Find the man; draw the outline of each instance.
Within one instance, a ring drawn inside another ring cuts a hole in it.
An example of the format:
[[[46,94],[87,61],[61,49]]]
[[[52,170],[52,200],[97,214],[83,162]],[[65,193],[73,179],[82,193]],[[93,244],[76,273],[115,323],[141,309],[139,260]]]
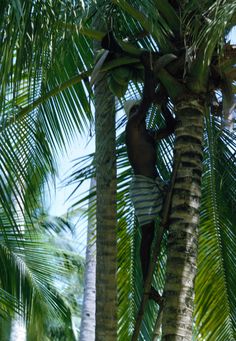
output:
[[[150,262],[151,246],[154,236],[155,221],[160,214],[162,207],[164,194],[165,184],[159,176],[156,167],[157,160],[156,145],[156,141],[169,135],[174,131],[175,121],[168,110],[166,120],[167,126],[154,134],[147,130],[145,121],[149,108],[155,97],[155,85],[154,76],[152,70],[148,68],[145,71],[145,78],[143,96],[141,102],[133,101],[127,101],[125,105],[125,109],[128,116],[128,122],[126,126],[126,143],[129,160],[133,170],[134,175],[130,185],[130,191],[131,199],[133,203],[138,221],[141,228],[141,232],[142,236],[141,240],[140,255],[143,278],[144,282],[147,276]],[[160,297],[157,291],[152,286],[149,297],[160,303]]]

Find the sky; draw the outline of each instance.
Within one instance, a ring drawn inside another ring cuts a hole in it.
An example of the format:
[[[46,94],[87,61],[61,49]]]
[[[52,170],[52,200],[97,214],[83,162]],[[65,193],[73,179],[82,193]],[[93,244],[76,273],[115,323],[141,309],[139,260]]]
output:
[[[68,152],[61,155],[58,161],[58,175],[56,179],[56,192],[52,189],[51,195],[52,195],[50,211],[51,215],[65,214],[66,212],[74,201],[72,200],[67,200],[71,193],[74,188],[72,185],[68,186],[63,186],[62,184],[71,172],[71,168],[77,158],[81,157],[94,152],[95,148],[95,144],[94,139],[89,136],[79,136],[74,142],[72,146],[69,148]],[[86,191],[89,187],[89,181],[81,185],[79,195]]]
[[[77,194],[73,195],[73,199],[69,199],[70,195],[74,189],[76,185],[71,185],[63,186],[63,182],[66,180],[71,173],[71,167],[75,164],[75,160],[81,157],[91,153],[95,151],[95,140],[89,136],[81,136],[76,139],[69,149],[67,153],[65,153],[59,158],[58,163],[58,175],[56,178],[56,187],[52,186],[50,190],[51,203],[49,211],[50,215],[59,216],[66,214],[69,209],[73,203],[77,201],[79,196],[83,197],[82,196],[85,192],[89,190],[90,180],[84,182],[80,187]],[[85,219],[78,214],[77,218],[72,220],[76,225],[76,230],[75,235],[70,237],[76,242],[78,252],[81,256],[85,256],[85,252],[87,235],[87,223]]]

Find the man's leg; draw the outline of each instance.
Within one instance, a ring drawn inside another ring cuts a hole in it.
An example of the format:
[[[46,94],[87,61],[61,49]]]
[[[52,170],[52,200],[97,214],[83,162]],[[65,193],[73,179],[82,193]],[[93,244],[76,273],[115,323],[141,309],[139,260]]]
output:
[[[140,255],[142,271],[143,278],[143,282],[144,284],[147,277],[149,268],[149,267],[151,255],[151,250],[152,242],[154,238],[154,231],[155,223],[154,221],[152,222],[141,226],[142,232],[141,244],[140,251]],[[150,291],[150,295],[149,297],[159,304],[161,303],[161,297],[157,291],[152,285]]]
[[[148,272],[150,260],[151,252],[151,247],[154,236],[154,233],[155,221],[151,222],[142,226],[141,225],[142,233],[141,243],[140,252],[141,265],[142,269],[143,281],[145,282]]]

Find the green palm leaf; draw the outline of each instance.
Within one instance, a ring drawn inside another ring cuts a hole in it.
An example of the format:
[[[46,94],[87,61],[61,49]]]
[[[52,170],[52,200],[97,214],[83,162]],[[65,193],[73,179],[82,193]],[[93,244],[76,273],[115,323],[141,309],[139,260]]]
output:
[[[205,141],[205,154],[202,198],[200,231],[198,265],[198,273],[196,281],[196,296],[195,300],[196,308],[195,312],[196,316],[196,327],[200,337],[205,340],[226,340],[234,339],[236,328],[234,314],[234,309],[236,302],[235,290],[234,286],[235,280],[234,261],[236,254],[235,233],[234,222],[236,221],[235,210],[235,183],[236,178],[235,165],[235,156],[236,146],[232,138],[227,131],[221,131],[219,124],[212,119],[207,119],[207,133]]]
[[[33,3],[13,1],[12,4],[4,4],[1,21],[2,33],[0,37],[1,51],[0,58],[2,67],[0,71],[2,81],[1,86],[0,106],[3,110],[0,119],[0,128],[1,150],[0,171],[6,179],[0,183],[0,203],[8,217],[17,230],[17,224],[14,206],[16,202],[23,215],[31,215],[31,208],[35,206],[34,189],[47,178],[49,173],[55,174],[55,161],[54,157],[59,148],[65,148],[66,141],[72,141],[74,133],[88,129],[91,116],[90,104],[87,95],[90,91],[87,83],[78,84],[83,77],[86,81],[88,74],[84,73],[85,67],[90,67],[93,59],[91,44],[75,31],[72,33],[58,24],[58,20],[78,25],[81,19],[82,12],[77,8],[76,15],[69,2],[67,6],[59,1],[52,6],[47,2],[38,1]]]

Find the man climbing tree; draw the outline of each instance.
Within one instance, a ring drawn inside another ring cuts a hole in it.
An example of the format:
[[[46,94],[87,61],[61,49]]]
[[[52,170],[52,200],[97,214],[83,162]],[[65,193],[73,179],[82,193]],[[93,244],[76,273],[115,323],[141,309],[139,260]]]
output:
[[[126,143],[129,160],[133,170],[134,175],[130,185],[130,193],[138,221],[141,228],[142,239],[141,240],[140,255],[143,278],[144,283],[147,277],[150,261],[151,247],[154,236],[155,221],[160,214],[163,204],[164,194],[167,187],[158,173],[156,166],[157,159],[156,146],[156,141],[169,135],[174,132],[175,120],[172,116],[167,108],[163,109],[166,122],[166,127],[153,134],[153,133],[147,130],[145,120],[150,107],[157,97],[157,93],[156,88],[157,84],[153,70],[152,60],[149,52],[144,52],[141,57],[141,60],[144,65],[145,73],[143,96],[141,102],[133,101],[127,101],[125,104],[125,109],[128,116],[128,122],[126,126]],[[158,292],[152,286],[149,297],[160,304],[161,298]]]
[[[162,209],[164,196],[168,186],[163,181],[158,173],[156,166],[157,157],[156,152],[156,142],[174,132],[175,124],[176,123],[167,106],[168,96],[164,88],[157,79],[156,75],[158,71],[172,60],[176,58],[173,54],[160,57],[158,53],[151,52],[144,50],[137,52],[136,50],[135,57],[139,59],[144,68],[144,82],[143,95],[141,101],[127,101],[125,104],[125,110],[128,116],[128,122],[126,128],[126,143],[129,160],[132,167],[134,175],[130,187],[130,192],[142,234],[140,253],[141,264],[144,284],[146,281],[149,269],[152,242],[154,237],[155,221],[160,214]],[[145,119],[151,104],[158,104],[166,121],[166,126],[154,133],[146,129]],[[102,39],[101,46],[110,52],[104,56],[110,60],[124,56],[129,56],[130,51],[124,51],[115,38],[113,32],[109,31]],[[158,292],[152,286],[148,296],[160,304],[161,298]]]

